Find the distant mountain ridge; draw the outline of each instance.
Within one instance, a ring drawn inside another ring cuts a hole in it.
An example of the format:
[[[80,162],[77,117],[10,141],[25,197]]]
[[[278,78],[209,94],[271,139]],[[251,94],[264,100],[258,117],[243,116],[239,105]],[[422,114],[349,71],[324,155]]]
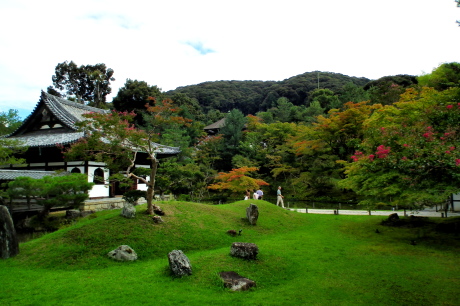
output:
[[[246,114],[254,114],[260,111],[264,111],[273,106],[277,99],[281,97],[286,97],[295,105],[305,105],[308,100],[310,92],[318,88],[329,89],[338,94],[346,84],[351,82],[360,87],[364,87],[371,79],[360,77],[352,77],[338,73],[314,71],[305,73],[280,81],[220,81],[206,82],[195,85],[183,86],[165,93],[171,96],[177,93],[182,93],[197,100],[205,112],[216,109],[222,112],[227,112],[235,108],[239,109]]]

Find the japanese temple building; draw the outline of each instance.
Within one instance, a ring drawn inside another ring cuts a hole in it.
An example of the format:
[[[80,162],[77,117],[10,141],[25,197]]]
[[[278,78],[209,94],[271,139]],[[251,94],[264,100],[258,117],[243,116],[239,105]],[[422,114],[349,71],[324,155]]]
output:
[[[88,181],[96,183],[89,193],[90,198],[100,198],[114,196],[122,193],[115,184],[109,182],[109,172],[104,163],[98,162],[77,160],[73,161],[65,161],[62,152],[62,146],[69,146],[85,136],[83,132],[78,131],[76,123],[85,119],[82,115],[89,112],[109,113],[110,111],[92,107],[57,97],[42,91],[40,99],[33,111],[16,131],[6,136],[6,138],[21,141],[28,149],[23,157],[27,163],[22,165],[2,165],[0,173],[0,180],[8,180],[13,174],[8,174],[8,170],[14,170],[14,176],[32,176],[29,174],[45,171],[52,173],[57,170],[62,170],[74,173],[84,173],[88,175]],[[155,144],[157,148],[156,153],[158,159],[176,155],[180,152],[180,148]],[[136,167],[150,167],[150,164],[140,152]],[[136,189],[141,190],[146,190],[146,185],[133,182]]]

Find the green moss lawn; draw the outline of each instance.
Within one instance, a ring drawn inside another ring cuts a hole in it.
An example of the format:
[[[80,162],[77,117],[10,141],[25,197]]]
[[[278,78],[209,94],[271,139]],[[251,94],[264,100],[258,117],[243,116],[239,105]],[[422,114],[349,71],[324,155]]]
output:
[[[149,216],[142,214],[146,206],[137,207],[138,213],[135,219],[125,219],[119,215],[120,210],[100,212],[82,219],[74,225],[20,245],[20,255],[0,262],[0,305],[411,305],[460,305],[460,279],[460,236],[453,234],[441,234],[430,228],[396,228],[379,225],[385,217],[303,214],[285,210],[264,201],[258,201],[260,218],[256,226],[249,225],[245,219],[245,209],[251,201],[241,201],[224,205],[209,205],[186,202],[166,202],[159,204],[166,213],[163,224],[154,224]],[[192,262],[193,275],[176,279],[169,272],[167,254],[174,249],[183,250]],[[247,292],[231,292],[224,288],[218,274],[222,271],[234,271],[257,282],[257,287]],[[231,242],[250,242],[258,245],[260,252],[257,261],[247,261],[229,256]],[[140,256],[136,262],[122,263],[111,260],[105,254],[122,244],[130,245]],[[241,236],[232,237],[226,234],[228,229],[243,230]],[[411,245],[410,240],[417,240],[417,245]]]

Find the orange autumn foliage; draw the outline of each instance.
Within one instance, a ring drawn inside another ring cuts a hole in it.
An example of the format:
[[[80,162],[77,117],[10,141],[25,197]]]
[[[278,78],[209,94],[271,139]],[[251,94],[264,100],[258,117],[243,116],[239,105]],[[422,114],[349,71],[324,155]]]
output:
[[[209,189],[218,190],[229,190],[236,193],[241,192],[248,190],[253,190],[257,189],[261,186],[270,184],[260,179],[257,179],[246,176],[247,173],[256,171],[259,169],[256,167],[240,167],[242,168],[233,169],[229,173],[221,172],[216,176],[216,180],[219,180],[220,182],[208,186]]]

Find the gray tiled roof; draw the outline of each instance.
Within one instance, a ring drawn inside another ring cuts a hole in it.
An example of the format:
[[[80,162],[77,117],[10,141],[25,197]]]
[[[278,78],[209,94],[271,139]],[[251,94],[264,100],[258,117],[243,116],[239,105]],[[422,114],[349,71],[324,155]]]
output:
[[[220,129],[221,128],[226,125],[225,124],[226,118],[223,118],[219,120],[218,121],[211,124],[205,127],[204,126],[204,130]]]
[[[44,177],[44,176],[48,176],[57,175],[56,172],[52,171],[48,171],[26,170],[8,170],[0,169],[0,180],[13,180],[17,178],[18,177],[28,177],[36,179],[40,179]],[[65,172],[61,174],[58,175],[61,175],[65,173],[67,174],[69,173]]]
[[[4,137],[16,140],[21,141],[24,146],[33,147],[51,147],[57,144],[63,145],[70,144],[75,142],[84,136],[84,132],[79,132],[75,123],[87,120],[82,115],[89,112],[110,113],[110,111],[101,109],[70,101],[52,95],[42,91],[40,100],[37,104],[33,112],[26,118],[21,126],[13,133]],[[51,129],[35,131],[22,134],[22,130],[31,122],[42,104],[45,104],[50,111],[66,126],[71,130],[66,131],[61,129]],[[152,144],[157,148],[156,152],[161,155],[172,155],[180,153],[180,148],[167,146],[155,143]]]
[[[65,124],[72,129],[77,130],[75,123],[86,119],[81,115],[91,112],[105,113],[109,113],[110,111],[97,108],[74,102],[54,96],[48,93],[42,92],[41,100],[45,103],[53,114],[57,117]]]
[[[20,135],[16,137],[9,137],[12,139],[20,141],[22,145],[30,147],[49,147],[54,146],[58,144],[63,145],[70,144],[75,142],[84,136],[84,132],[68,132],[66,133],[51,133],[53,134],[47,133],[48,134],[42,133],[31,133],[23,135]]]

